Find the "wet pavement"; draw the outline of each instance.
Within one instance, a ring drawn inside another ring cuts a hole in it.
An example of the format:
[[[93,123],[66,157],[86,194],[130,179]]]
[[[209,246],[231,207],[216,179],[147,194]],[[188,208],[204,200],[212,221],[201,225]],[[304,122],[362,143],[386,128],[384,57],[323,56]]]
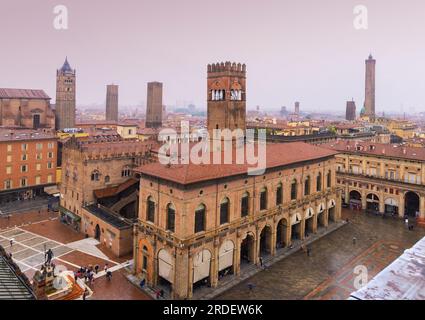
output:
[[[309,258],[304,252],[299,251],[243,282],[228,290],[217,298],[222,300],[233,299],[237,300],[248,299],[292,300],[305,299],[347,299],[354,290],[355,266],[365,266],[368,271],[368,279],[370,280],[403,253],[405,249],[412,247],[415,243],[425,236],[425,229],[416,227],[413,231],[407,230],[403,220],[367,215],[362,213],[343,210],[343,219],[350,219],[348,224],[310,245],[312,254]],[[253,284],[253,290],[248,290],[248,284]]]

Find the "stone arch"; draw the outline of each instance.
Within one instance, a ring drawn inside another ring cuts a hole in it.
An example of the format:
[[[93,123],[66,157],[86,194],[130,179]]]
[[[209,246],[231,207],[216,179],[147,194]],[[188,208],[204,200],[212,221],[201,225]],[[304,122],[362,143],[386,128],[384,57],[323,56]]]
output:
[[[412,217],[416,217],[416,216],[420,209],[420,195],[415,192],[411,191],[409,191],[404,194],[405,204],[405,215]]]
[[[273,247],[272,240],[272,227],[268,224],[266,224],[262,229],[260,233],[260,239],[259,237],[260,245],[260,257],[262,254],[267,255],[272,253],[272,245]]]
[[[384,213],[387,214],[395,216],[398,216],[399,214],[399,204],[398,200],[391,197],[388,197],[384,199]]]
[[[208,249],[204,249],[193,255],[193,282],[194,284],[205,279],[210,277],[211,264],[211,260],[212,256],[210,251]]]
[[[221,245],[219,249],[219,257],[218,270],[219,272],[227,269],[232,267],[234,263],[233,259],[234,255],[235,246],[233,241],[229,240],[225,240]]]
[[[174,276],[175,270],[174,259],[172,255],[166,249],[162,249],[158,251],[158,277],[164,280],[165,280],[171,284],[174,282]]]
[[[292,214],[290,219],[291,225],[291,239],[294,240],[299,240],[302,238],[301,233],[301,227],[302,217],[301,213],[297,212],[293,214]]]
[[[240,264],[247,263],[251,264],[256,262],[255,261],[255,251],[256,238],[254,233],[250,231],[248,231],[241,237],[240,250]]]
[[[314,222],[315,216],[314,218],[315,213],[313,208],[309,207],[305,212],[305,226],[304,230],[305,236],[308,236],[310,233],[314,233]]]
[[[276,229],[276,247],[279,248],[283,248],[289,245],[288,240],[288,230],[289,228],[288,223],[288,219],[284,217],[282,218],[281,218],[277,224]]]
[[[138,257],[137,272],[142,274],[142,278],[146,279],[148,283],[153,284],[153,269],[154,269],[153,265],[154,261],[153,250],[152,246],[148,239],[140,239],[138,247]]]
[[[380,200],[379,196],[374,193],[368,193],[366,197],[366,208],[368,211],[375,212],[379,212],[379,204]]]

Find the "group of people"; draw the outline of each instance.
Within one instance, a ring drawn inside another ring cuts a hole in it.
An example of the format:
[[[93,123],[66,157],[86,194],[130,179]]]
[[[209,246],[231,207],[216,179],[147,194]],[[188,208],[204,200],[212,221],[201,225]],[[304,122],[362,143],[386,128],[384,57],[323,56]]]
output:
[[[100,271],[100,267],[97,263],[95,266],[90,265],[87,267],[80,267],[80,269],[74,272],[75,280],[84,278],[84,281],[90,285],[94,284],[94,276],[98,274]],[[105,275],[106,273],[106,278],[110,281],[112,277],[112,273],[109,269],[109,268],[108,264],[105,264],[104,269]]]

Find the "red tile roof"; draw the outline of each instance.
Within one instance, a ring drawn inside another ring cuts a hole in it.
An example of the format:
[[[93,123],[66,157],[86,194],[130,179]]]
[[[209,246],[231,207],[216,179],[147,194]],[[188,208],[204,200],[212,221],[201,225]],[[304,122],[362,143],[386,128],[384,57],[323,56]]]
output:
[[[50,100],[51,99],[43,90],[23,89],[18,89],[0,88],[0,98],[5,99],[46,99]]]
[[[341,153],[355,153],[367,155],[371,155],[385,157],[392,157],[396,158],[414,160],[421,161],[425,161],[425,148],[419,147],[411,147],[398,144],[383,144],[367,142],[351,141],[344,141],[340,140],[340,141],[324,144],[321,145],[322,147],[337,151]]]
[[[220,178],[248,173],[248,169],[255,169],[257,165],[241,164],[236,164],[235,160],[232,164],[203,164],[199,165],[191,163],[189,164],[179,164],[167,166],[158,162],[144,165],[138,168],[137,171],[143,174],[160,178],[182,184],[188,184]],[[269,168],[281,167],[306,161],[321,159],[334,156],[337,152],[300,142],[294,142],[296,143],[267,144],[266,149],[266,167]],[[233,158],[235,158],[235,152],[233,152]]]

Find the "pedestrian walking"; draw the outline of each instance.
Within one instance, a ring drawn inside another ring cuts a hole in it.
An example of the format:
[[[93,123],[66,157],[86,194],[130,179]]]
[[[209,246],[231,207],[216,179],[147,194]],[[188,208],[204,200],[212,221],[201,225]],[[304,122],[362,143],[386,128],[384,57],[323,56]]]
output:
[[[260,265],[260,267],[263,267],[263,259],[261,256],[259,259]]]
[[[108,270],[108,263],[106,263],[104,267],[105,274]]]
[[[87,294],[88,296],[88,292],[87,287],[84,291],[83,296],[83,300],[86,300]]]
[[[111,281],[112,276],[112,272],[108,270],[106,274],[106,276],[109,282],[110,281]]]
[[[255,286],[251,283],[249,283],[248,286],[248,288],[250,292],[253,291],[254,287]]]
[[[13,243],[14,239],[10,239],[10,247],[13,247]]]
[[[160,297],[160,290],[157,290],[156,293],[156,299],[158,300]]]
[[[94,269],[96,274],[97,275],[99,271],[99,267],[100,269],[99,265],[96,264]]]
[[[311,250],[310,247],[307,247],[307,251],[306,252],[308,257],[310,257]]]
[[[145,279],[142,279],[140,283],[140,287],[143,288],[144,288],[145,284]]]

